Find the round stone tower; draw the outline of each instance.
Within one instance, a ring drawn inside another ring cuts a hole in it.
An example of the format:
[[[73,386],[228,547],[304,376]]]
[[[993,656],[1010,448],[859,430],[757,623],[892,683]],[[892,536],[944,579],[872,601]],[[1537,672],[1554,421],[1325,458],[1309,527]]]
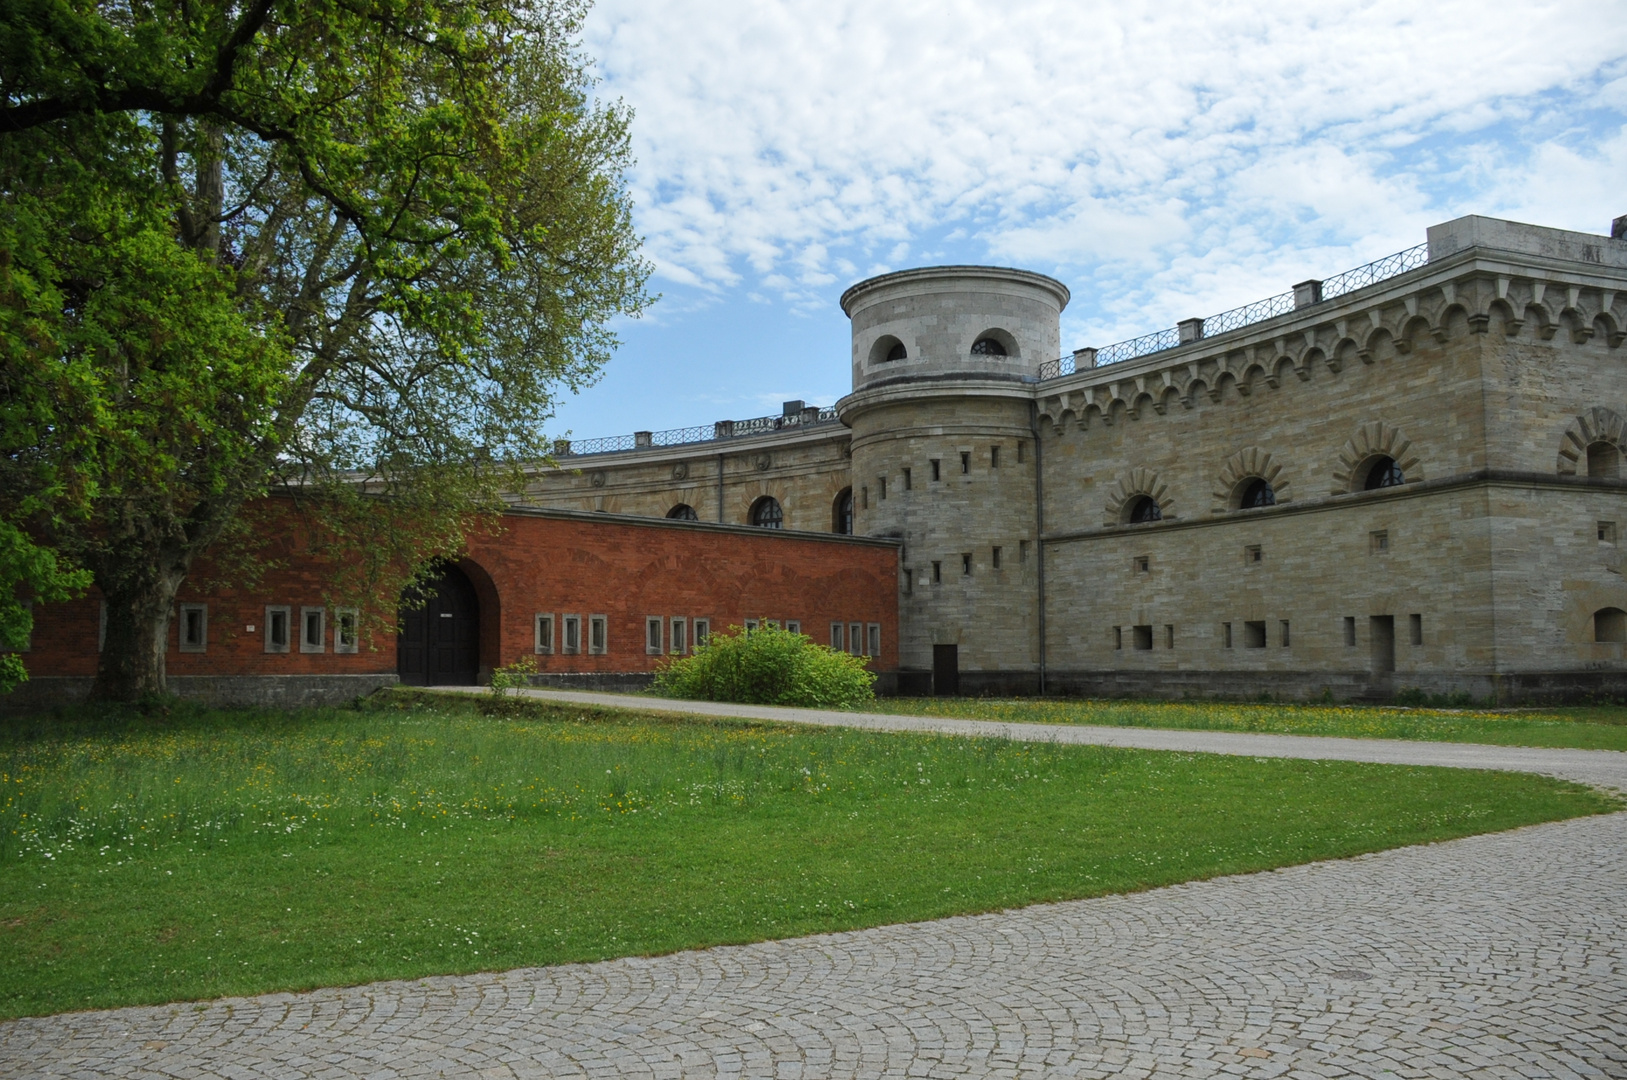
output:
[[[939,691],[1032,690],[1038,669],[1036,464],[1032,406],[1037,368],[1060,353],[1059,317],[1070,296],[1065,285],[1042,275],[1015,269],[951,266],[900,271],[857,283],[840,300],[852,326],[853,393],[836,404],[841,418],[852,430],[854,533],[903,538],[899,644],[903,689],[928,689],[928,671]]]

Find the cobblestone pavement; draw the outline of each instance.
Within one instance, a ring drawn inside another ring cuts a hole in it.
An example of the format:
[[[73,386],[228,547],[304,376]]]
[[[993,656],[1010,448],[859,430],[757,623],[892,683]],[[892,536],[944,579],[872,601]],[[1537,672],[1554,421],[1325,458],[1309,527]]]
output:
[[[958,1076],[1219,1077],[1627,1077],[1627,814],[1617,814],[1129,895],[669,956],[167,1006],[29,1019],[0,1025],[0,1075],[24,1077],[414,1078],[419,1077],[954,1077]],[[1577,777],[1627,790],[1627,754],[1576,759]],[[1524,767],[1570,775],[1563,758],[1547,756]],[[1421,763],[1465,764],[1429,759],[1445,745],[1413,743]],[[1132,732],[1209,739],[1219,733]]]

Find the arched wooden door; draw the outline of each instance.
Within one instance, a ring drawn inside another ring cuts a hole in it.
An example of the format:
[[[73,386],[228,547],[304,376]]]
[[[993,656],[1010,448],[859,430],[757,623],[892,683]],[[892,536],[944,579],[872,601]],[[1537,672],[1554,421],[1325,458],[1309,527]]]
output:
[[[422,607],[402,609],[399,614],[398,675],[401,683],[411,685],[474,685],[479,670],[479,603],[474,587],[466,575],[455,567],[447,566],[422,589],[428,600]]]

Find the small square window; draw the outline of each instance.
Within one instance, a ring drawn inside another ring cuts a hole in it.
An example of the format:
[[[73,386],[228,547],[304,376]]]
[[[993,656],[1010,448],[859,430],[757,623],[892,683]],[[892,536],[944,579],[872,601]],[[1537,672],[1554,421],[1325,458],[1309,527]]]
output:
[[[903,486],[906,491],[912,490],[912,470],[907,467],[902,470],[903,476]]]
[[[1370,553],[1375,555],[1388,553],[1389,548],[1389,539],[1387,530],[1370,531]]]
[[[290,626],[291,608],[287,606],[266,606],[265,611],[264,636],[264,648],[267,653],[289,653],[291,639]]]
[[[800,620],[786,620],[784,625],[787,632],[794,634],[802,634]]]
[[[554,653],[555,647],[555,619],[553,613],[540,613],[535,615],[534,644],[535,653],[545,655]]]
[[[759,629],[759,620],[755,619],[746,619],[743,623],[743,627],[746,633],[750,633]]]
[[[1137,651],[1150,651],[1153,647],[1153,627],[1149,624],[1132,626],[1134,647]]]
[[[564,615],[562,619],[561,650],[564,655],[576,655],[582,653],[582,619],[580,615]]]
[[[1615,544],[1617,535],[1616,525],[1615,521],[1598,521],[1597,526],[1597,537],[1600,542],[1611,544]]]
[[[990,449],[990,465],[991,469],[997,469],[999,466],[999,460],[1000,446],[992,446]]]
[[[699,618],[693,620],[693,648],[699,649],[707,645],[709,641],[709,619]]]
[[[355,608],[335,608],[334,653],[354,654],[359,652],[359,610]]]
[[[1150,556],[1138,556],[1133,559],[1133,570],[1137,573],[1150,573]]]
[[[602,655],[608,653],[608,617],[600,613],[589,616],[589,653]]]
[[[963,450],[960,454],[961,475],[968,475],[970,471],[970,461],[971,453]]]
[[[320,607],[301,607],[300,653],[325,653],[325,609]]]
[[[941,479],[940,470],[940,459],[930,459],[929,463],[930,467],[930,476],[932,481],[938,481]]]
[[[1279,624],[1280,632],[1280,646],[1284,648],[1290,647],[1290,620],[1280,620]]]
[[[993,546],[991,553],[991,567],[998,570],[1001,566],[1001,558],[1002,548],[999,546]]]
[[[669,624],[668,649],[669,653],[680,656],[686,652],[688,640],[688,621],[682,617],[672,617]]]
[[[1417,613],[1409,615],[1410,633],[1411,645],[1420,647],[1423,643],[1423,638],[1422,615]]]
[[[879,657],[881,650],[881,625],[877,623],[869,623],[867,627],[867,650],[866,655],[872,657]]]
[[[646,654],[657,655],[663,653],[663,621],[661,616],[648,616],[646,620]]]
[[[1175,633],[1173,624],[1167,624],[1164,626],[1165,648],[1173,650],[1175,646]]]
[[[179,650],[184,653],[202,653],[206,651],[207,643],[207,606],[200,604],[181,604],[180,608],[179,621]]]
[[[1244,550],[1244,560],[1246,565],[1249,565],[1261,563],[1263,556],[1261,545],[1247,545]]]
[[[1267,643],[1266,638],[1266,623],[1262,620],[1257,621],[1244,621],[1244,645],[1248,648],[1265,648]]]
[[[1348,647],[1354,647],[1356,644],[1356,621],[1355,617],[1344,617],[1343,622],[1343,632],[1344,644]]]
[[[932,583],[937,584],[941,583],[941,561],[932,561],[931,568]]]
[[[963,577],[972,573],[972,557],[971,553],[963,553],[961,556]]]
[[[830,627],[830,649],[839,652],[845,651],[845,624],[841,622],[831,622]]]
[[[1222,644],[1223,648],[1229,649],[1233,648],[1233,640],[1232,623],[1226,622],[1222,624]]]

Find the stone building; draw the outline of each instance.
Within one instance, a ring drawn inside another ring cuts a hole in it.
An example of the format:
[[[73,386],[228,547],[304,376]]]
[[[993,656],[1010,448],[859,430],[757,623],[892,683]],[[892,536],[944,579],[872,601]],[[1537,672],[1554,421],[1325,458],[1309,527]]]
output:
[[[1385,697],[1405,687],[1504,699],[1627,692],[1627,585],[1621,577],[1627,494],[1621,473],[1627,393],[1621,348],[1627,323],[1627,218],[1610,238],[1469,216],[1431,228],[1419,247],[1255,304],[1102,349],[1080,349],[1060,360],[1059,317],[1070,296],[1063,284],[1024,270],[948,266],[891,273],[852,286],[840,301],[852,324],[852,393],[827,410],[789,403],[782,417],[561,446],[556,465],[538,468],[518,504],[857,534],[897,541],[900,690]]]

